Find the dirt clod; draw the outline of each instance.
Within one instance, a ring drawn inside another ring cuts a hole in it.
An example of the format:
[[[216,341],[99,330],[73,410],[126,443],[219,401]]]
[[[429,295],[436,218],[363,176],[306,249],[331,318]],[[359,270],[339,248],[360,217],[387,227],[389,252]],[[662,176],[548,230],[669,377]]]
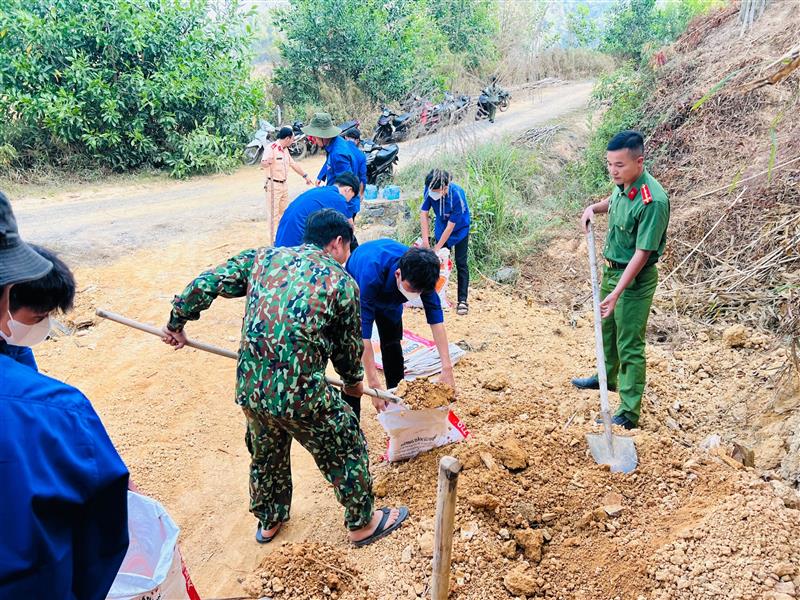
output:
[[[525,469],[528,465],[528,455],[521,443],[517,440],[512,438],[508,438],[501,441],[498,445],[498,458],[502,465],[511,470],[518,470]]]
[[[509,385],[508,379],[504,375],[500,374],[494,375],[483,383],[483,387],[488,390],[493,391],[501,391],[506,389]]]
[[[410,409],[415,410],[430,408],[437,408],[449,405],[456,400],[454,388],[446,384],[430,382],[428,379],[418,379],[411,381],[402,380],[397,388],[396,395],[402,398],[404,402]]]
[[[533,573],[524,565],[519,565],[507,573],[503,580],[503,584],[510,593],[516,596],[532,596],[538,591],[539,587]]]

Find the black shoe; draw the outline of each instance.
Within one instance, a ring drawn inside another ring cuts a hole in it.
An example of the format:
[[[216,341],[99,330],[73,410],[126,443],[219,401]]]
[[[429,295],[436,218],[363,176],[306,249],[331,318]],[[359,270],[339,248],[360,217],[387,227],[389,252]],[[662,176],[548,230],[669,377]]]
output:
[[[589,377],[577,378],[572,379],[571,382],[574,386],[580,389],[590,389],[599,390],[599,379],[597,375],[594,375]],[[609,391],[616,391],[616,386],[609,385],[608,388]]]
[[[628,418],[623,415],[614,415],[611,421],[612,425],[616,425],[621,426],[627,430],[635,429],[638,427],[632,423]],[[595,421],[598,424],[602,424],[602,416],[598,416]]]

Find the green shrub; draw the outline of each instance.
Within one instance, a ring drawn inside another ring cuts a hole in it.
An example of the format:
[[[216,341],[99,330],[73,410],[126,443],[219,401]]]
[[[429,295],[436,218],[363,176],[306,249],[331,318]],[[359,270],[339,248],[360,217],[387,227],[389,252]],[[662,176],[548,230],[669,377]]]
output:
[[[96,166],[121,171],[148,166],[169,167],[174,175],[185,175],[227,165],[252,132],[252,118],[264,108],[263,83],[250,79],[250,40],[246,17],[238,13],[236,0],[194,0],[190,2],[167,2],[160,0],[5,0],[0,19],[0,143],[13,146],[18,156],[12,160],[15,168],[32,168],[40,161],[66,166],[81,156]]]
[[[435,162],[423,161],[406,168],[398,174],[397,181],[402,187],[415,190],[407,202],[412,218],[398,233],[399,240],[410,245],[420,236],[418,215],[426,173],[434,167],[450,171],[454,182],[464,188],[472,219],[470,236],[469,255],[470,266],[473,273],[490,275],[500,266],[514,264],[533,251],[544,238],[545,232],[555,217],[533,192],[536,180],[541,176],[537,153],[499,141],[477,147],[463,154],[451,154],[437,158]]]

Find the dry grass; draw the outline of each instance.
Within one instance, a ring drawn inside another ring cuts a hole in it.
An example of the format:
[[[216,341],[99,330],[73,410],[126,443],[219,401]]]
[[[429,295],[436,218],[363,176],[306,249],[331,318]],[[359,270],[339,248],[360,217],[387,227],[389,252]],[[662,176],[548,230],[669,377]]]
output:
[[[741,87],[745,83],[764,76],[776,59],[796,44],[796,32],[800,25],[800,13],[794,3],[773,3],[751,31],[740,38],[736,6],[716,12],[696,21],[667,52],[668,62],[658,74],[657,86],[644,111],[658,125],[648,140],[654,171],[671,194],[673,214],[662,288],[658,295],[679,311],[709,323],[735,321],[775,332],[796,344],[800,333],[800,194],[800,74],[793,72],[780,83],[756,89]],[[708,98],[700,107],[691,108],[703,97]],[[727,84],[715,89],[728,76]]]

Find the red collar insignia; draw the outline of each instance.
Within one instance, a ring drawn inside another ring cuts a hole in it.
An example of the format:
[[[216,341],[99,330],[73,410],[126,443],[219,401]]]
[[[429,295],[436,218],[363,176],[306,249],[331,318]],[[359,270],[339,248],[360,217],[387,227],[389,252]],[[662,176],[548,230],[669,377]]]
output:
[[[647,185],[643,185],[641,191],[643,204],[647,205],[653,201],[652,195]]]
[[[631,187],[627,195],[628,195],[629,199],[632,200],[635,198],[638,193],[639,189],[638,191],[636,187]]]

